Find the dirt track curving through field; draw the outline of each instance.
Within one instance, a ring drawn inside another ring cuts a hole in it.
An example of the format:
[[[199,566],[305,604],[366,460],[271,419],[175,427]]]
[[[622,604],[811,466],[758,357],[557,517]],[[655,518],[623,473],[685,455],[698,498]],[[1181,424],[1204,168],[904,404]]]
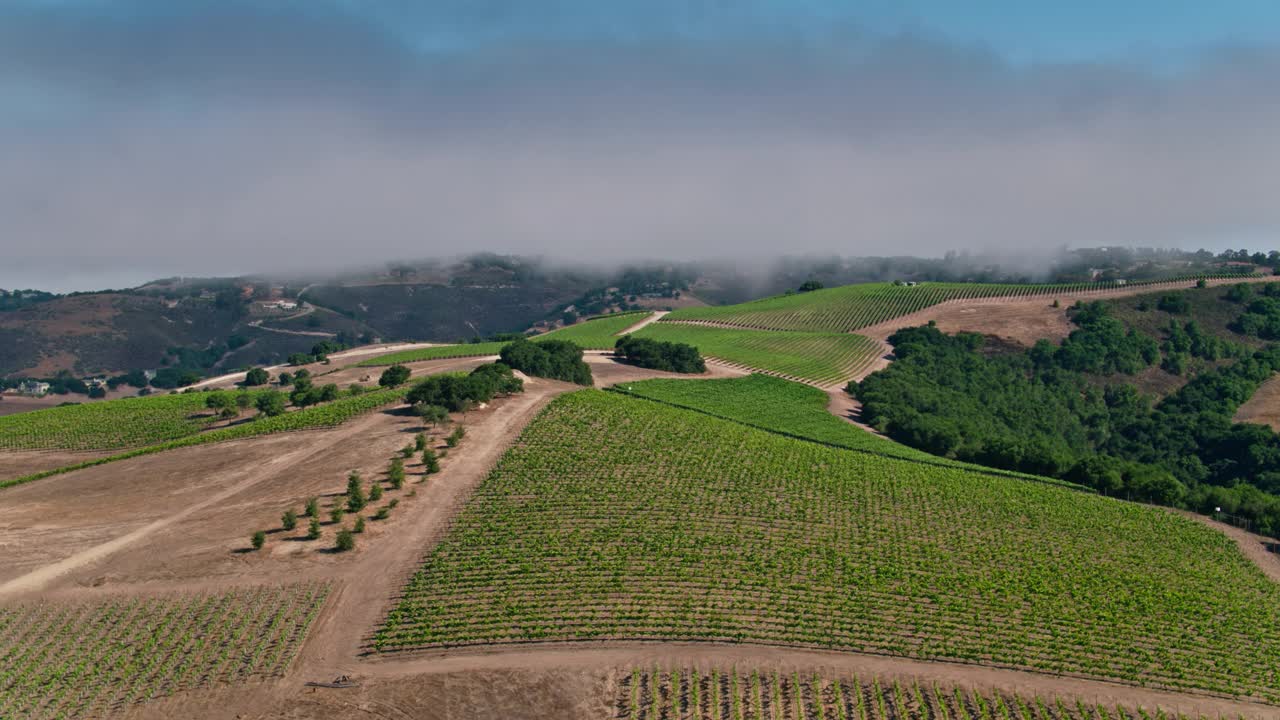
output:
[[[636,323],[617,333],[618,337],[636,332],[645,327],[659,320],[671,312],[664,310],[662,311],[655,311],[644,319]]]
[[[363,433],[379,418],[375,415],[369,415],[346,423],[333,431],[309,434],[308,441],[285,453],[262,459],[239,481],[179,510],[115,538],[82,550],[61,560],[43,566],[0,585],[0,598],[39,591],[58,578],[85,566],[95,563],[144,540],[148,537],[205,509],[218,504],[249,489],[325,446],[341,443]],[[178,455],[183,450],[170,451]]]

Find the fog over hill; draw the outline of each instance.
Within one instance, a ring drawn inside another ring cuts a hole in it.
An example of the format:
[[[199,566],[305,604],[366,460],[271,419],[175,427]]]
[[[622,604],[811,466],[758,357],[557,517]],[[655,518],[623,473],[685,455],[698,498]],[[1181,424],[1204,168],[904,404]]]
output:
[[[200,2],[40,3],[23,1],[0,6],[0,233],[6,243],[0,285],[66,290],[138,284],[156,276],[328,270],[353,264],[487,249],[568,259],[760,257],[786,252],[939,255],[952,248],[999,252],[1117,244],[1219,248],[1261,244],[1280,230],[1280,212],[1270,190],[1280,184],[1280,97],[1274,82],[1280,63],[1272,38],[1242,34],[1196,35],[1179,49],[1143,56],[1111,47],[1089,56],[1027,51],[919,26],[892,27],[834,11],[754,3],[743,13],[672,3],[619,4],[615,15],[573,2],[554,3],[533,14],[519,2],[490,3],[484,13],[455,3],[362,5],[336,2]]]

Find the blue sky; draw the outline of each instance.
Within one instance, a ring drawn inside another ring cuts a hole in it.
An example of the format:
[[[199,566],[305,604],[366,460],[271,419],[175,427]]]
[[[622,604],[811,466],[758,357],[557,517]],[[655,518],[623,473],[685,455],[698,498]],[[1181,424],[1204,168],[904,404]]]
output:
[[[645,256],[754,258],[786,252],[869,254],[993,250],[1034,259],[1064,246],[1123,244],[1195,247],[1280,246],[1280,132],[1280,3],[1256,1],[897,2],[725,1],[439,0],[433,2],[330,0],[0,0],[0,236],[7,240],[0,287],[139,283],[154,275],[314,269],[485,249],[607,261]]]

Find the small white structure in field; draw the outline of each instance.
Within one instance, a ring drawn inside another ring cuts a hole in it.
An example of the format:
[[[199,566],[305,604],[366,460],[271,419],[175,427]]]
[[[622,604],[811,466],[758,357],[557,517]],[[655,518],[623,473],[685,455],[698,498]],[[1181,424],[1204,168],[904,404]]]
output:
[[[50,387],[50,383],[29,380],[19,384],[18,389],[18,394],[36,397],[40,397],[46,395],[49,391]]]

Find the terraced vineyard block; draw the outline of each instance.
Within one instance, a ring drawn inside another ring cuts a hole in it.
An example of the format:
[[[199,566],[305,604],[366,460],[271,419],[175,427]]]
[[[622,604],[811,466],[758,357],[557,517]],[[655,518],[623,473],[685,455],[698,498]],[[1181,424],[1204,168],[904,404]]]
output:
[[[1164,510],[1046,485],[831,448],[620,394],[586,390],[559,397],[531,424],[462,511],[449,534],[426,558],[372,639],[376,651],[554,641],[661,639],[781,644],[950,660],[1253,698],[1279,704],[1280,590],[1222,534]]]

